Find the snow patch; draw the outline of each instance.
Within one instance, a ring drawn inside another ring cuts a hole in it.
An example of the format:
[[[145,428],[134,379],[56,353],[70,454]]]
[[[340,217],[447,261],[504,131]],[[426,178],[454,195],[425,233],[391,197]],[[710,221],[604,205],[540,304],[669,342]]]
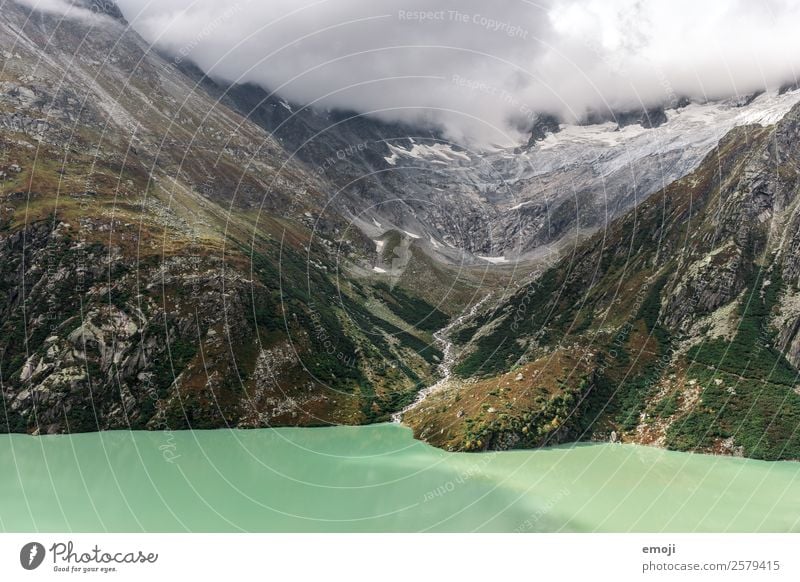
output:
[[[391,144],[387,144],[393,155],[383,158],[391,165],[395,165],[399,157],[403,157],[421,160],[428,160],[434,163],[445,164],[460,160],[471,162],[471,158],[464,152],[453,149],[450,145],[441,143],[425,144],[417,144],[411,139],[412,145],[411,149],[407,149],[397,146]]]
[[[527,200],[517,204],[509,209],[509,211],[519,210],[520,209],[524,207],[535,203],[535,201],[533,200]]]
[[[492,257],[484,256],[477,255],[477,257],[488,262],[492,264],[501,264],[509,262],[507,258],[503,256],[496,257]]]

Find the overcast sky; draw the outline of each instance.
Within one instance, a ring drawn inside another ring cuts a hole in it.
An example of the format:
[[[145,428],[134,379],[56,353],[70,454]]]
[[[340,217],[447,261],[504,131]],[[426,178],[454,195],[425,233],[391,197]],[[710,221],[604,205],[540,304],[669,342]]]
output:
[[[781,0],[481,0],[117,0],[127,19],[146,39],[178,57],[193,60],[208,73],[228,81],[258,83],[296,102],[354,109],[392,119],[432,122],[441,125],[454,140],[502,143],[520,139],[516,129],[527,124],[533,110],[552,112],[573,120],[590,109],[631,107],[641,104],[651,105],[685,95],[697,98],[733,95],[776,86],[800,73],[800,1]]]

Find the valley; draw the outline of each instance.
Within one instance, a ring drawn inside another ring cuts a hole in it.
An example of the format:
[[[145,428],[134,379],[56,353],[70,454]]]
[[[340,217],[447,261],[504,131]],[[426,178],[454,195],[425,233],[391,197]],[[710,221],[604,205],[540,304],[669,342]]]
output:
[[[366,425],[361,434],[406,430],[381,424],[401,420],[417,438],[451,453],[543,449],[530,459],[562,454],[547,447],[594,442],[575,451],[605,451],[613,443],[773,461],[800,460],[800,213],[800,90],[792,84],[722,100],[675,98],[647,110],[593,111],[562,120],[542,110],[530,126],[530,141],[511,147],[455,143],[438,127],[414,127],[373,116],[294,103],[265,88],[213,79],[191,63],[156,50],[133,30],[116,7],[79,0],[86,10],[66,19],[12,1],[0,21],[0,373],[3,407],[0,432],[51,437],[110,431],[254,430]]]

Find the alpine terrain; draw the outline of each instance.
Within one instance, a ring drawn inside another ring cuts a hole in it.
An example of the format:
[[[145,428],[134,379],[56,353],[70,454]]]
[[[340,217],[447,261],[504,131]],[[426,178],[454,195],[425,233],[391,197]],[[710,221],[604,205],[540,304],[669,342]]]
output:
[[[670,98],[658,107],[588,110],[578,120],[538,111],[525,129],[531,139],[514,147],[470,146],[449,141],[441,128],[411,126],[349,111],[290,101],[264,87],[212,78],[189,61],[159,52],[132,30],[113,2],[73,0],[69,17],[14,1],[3,3],[0,30],[0,432],[44,434],[123,429],[242,428],[403,422],[433,446],[460,451],[537,447],[575,441],[612,441],[774,460],[800,458],[800,89],[790,83],[762,92],[721,100]]]

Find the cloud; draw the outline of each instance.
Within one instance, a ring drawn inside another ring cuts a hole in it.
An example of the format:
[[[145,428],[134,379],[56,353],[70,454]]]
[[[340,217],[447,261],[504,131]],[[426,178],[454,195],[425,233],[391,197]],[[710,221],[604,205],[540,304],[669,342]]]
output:
[[[96,10],[92,10],[92,0],[13,0],[16,2],[40,12],[66,18],[80,20],[86,22],[100,23],[104,16]]]
[[[800,2],[787,0],[652,1],[634,0],[505,0],[489,3],[482,0],[289,0],[230,0],[117,0],[127,19],[146,39],[179,58],[191,59],[209,74],[229,82],[255,82],[289,99],[322,107],[353,109],[386,119],[439,125],[450,138],[464,142],[509,143],[523,139],[519,129],[529,126],[534,112],[552,112],[568,119],[578,119],[588,111],[654,105],[682,96],[715,98],[773,88],[793,78],[800,67],[800,38],[794,26],[800,21]]]

